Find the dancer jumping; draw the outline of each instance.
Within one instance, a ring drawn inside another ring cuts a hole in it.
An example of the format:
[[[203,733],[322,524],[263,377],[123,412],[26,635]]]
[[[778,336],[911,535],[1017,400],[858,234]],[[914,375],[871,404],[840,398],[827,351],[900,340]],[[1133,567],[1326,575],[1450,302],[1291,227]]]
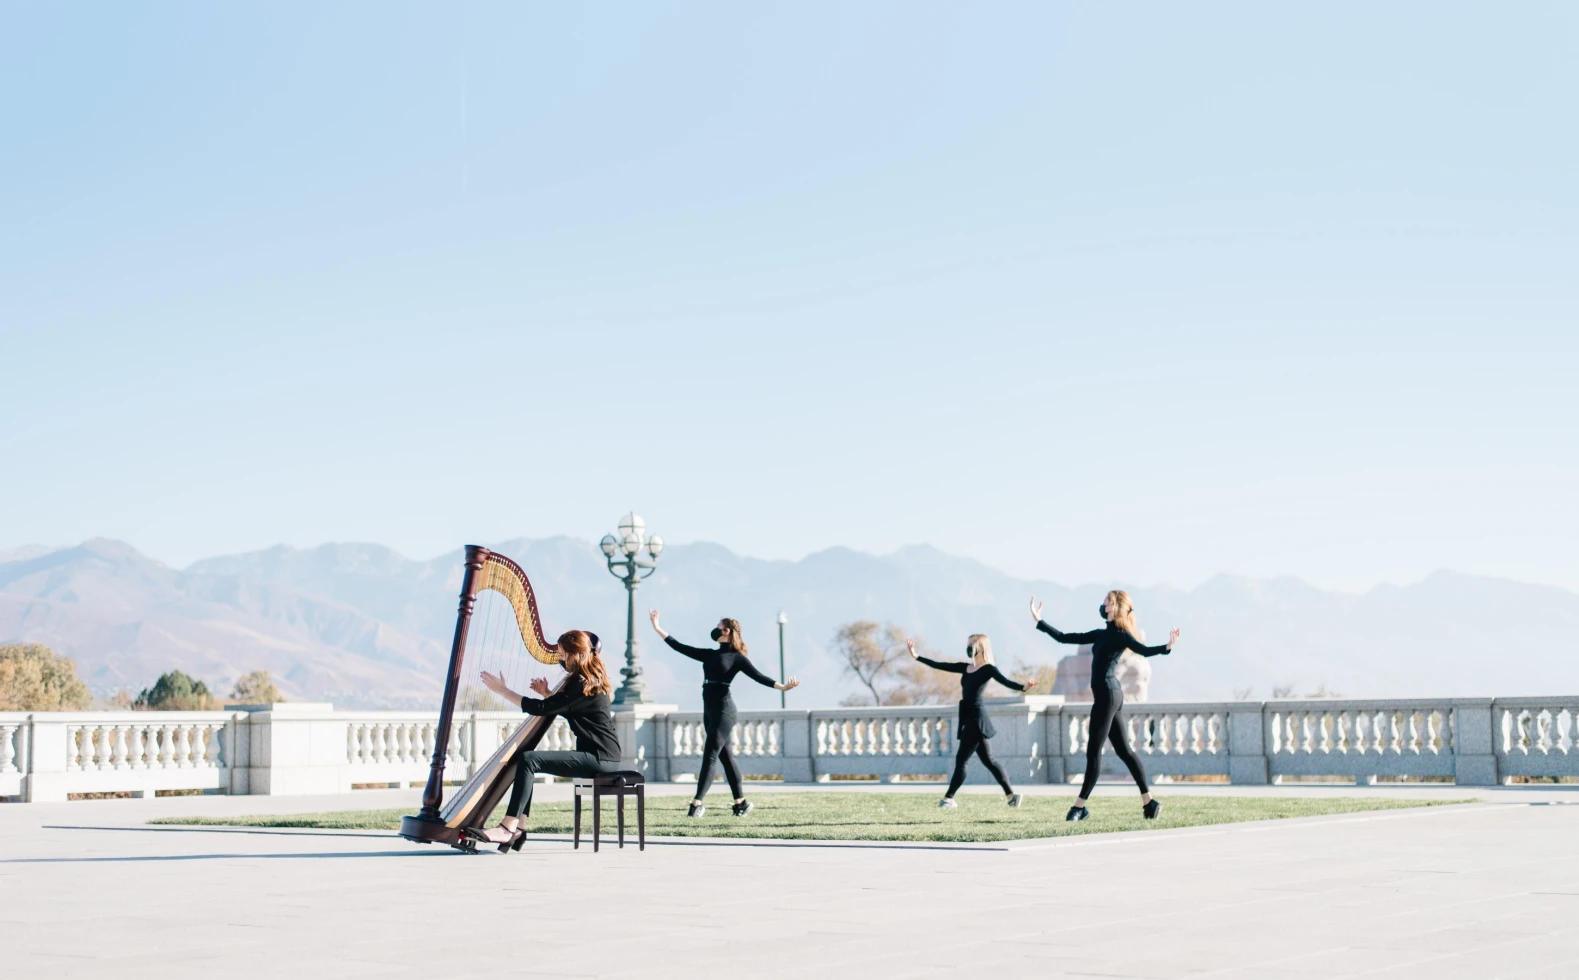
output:
[[[738,714],[730,692],[730,684],[737,673],[743,673],[760,684],[784,692],[798,686],[799,681],[792,676],[783,684],[758,671],[747,659],[747,650],[738,620],[722,618],[710,634],[719,645],[717,649],[694,648],[675,640],[660,626],[658,609],[648,613],[654,629],[673,650],[704,664],[703,713],[705,738],[702,764],[698,775],[695,796],[688,810],[687,817],[700,818],[705,814],[704,800],[714,777],[715,765],[721,762],[734,797],[733,816],[744,817],[753,809],[752,804],[744,798],[742,779],[728,744]]]
[[[1014,791],[1003,768],[991,755],[988,741],[997,733],[982,703],[982,691],[991,679],[1014,690],[1024,692],[1030,685],[1006,678],[995,666],[989,638],[982,634],[973,634],[968,639],[966,651],[970,661],[939,662],[917,654],[915,640],[906,640],[911,657],[931,668],[961,675],[962,697],[960,701],[955,766],[946,794],[939,802],[939,807],[950,808],[958,806],[953,797],[963,784],[970,755],[975,754],[1006,793],[1008,807],[1019,807],[1022,796]]]
[[[558,692],[551,694],[544,678],[534,678],[529,685],[541,698],[523,696],[508,687],[503,676],[482,672],[481,682],[500,697],[519,703],[524,712],[534,715],[557,715],[565,720],[576,737],[576,751],[524,751],[516,756],[517,767],[513,790],[499,827],[471,833],[478,838],[518,852],[526,836],[521,821],[529,814],[536,773],[586,777],[620,770],[620,749],[609,697],[612,686],[600,654],[600,645],[596,634],[576,629],[560,635],[557,645],[562,654],[561,666],[570,675]]]
[[[1066,815],[1066,821],[1085,820],[1089,815],[1086,805],[1097,780],[1104,741],[1111,741],[1115,753],[1127,766],[1141,793],[1144,818],[1156,819],[1163,806],[1151,797],[1143,765],[1130,748],[1122,716],[1123,690],[1115,674],[1115,667],[1126,648],[1147,657],[1170,653],[1182,632],[1173,627],[1166,645],[1146,646],[1135,635],[1133,603],[1125,591],[1113,590],[1108,593],[1099,611],[1106,622],[1104,629],[1080,633],[1063,633],[1041,619],[1042,604],[1032,597],[1030,607],[1038,629],[1064,644],[1088,644],[1092,646],[1091,687],[1093,698],[1089,729],[1086,766],[1080,795]]]

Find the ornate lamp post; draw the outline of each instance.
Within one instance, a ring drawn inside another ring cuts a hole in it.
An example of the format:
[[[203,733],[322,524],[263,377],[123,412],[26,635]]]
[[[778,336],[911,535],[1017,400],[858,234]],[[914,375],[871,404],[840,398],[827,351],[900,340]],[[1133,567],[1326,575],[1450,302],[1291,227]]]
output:
[[[646,700],[646,688],[638,658],[636,634],[636,614],[635,593],[639,582],[652,574],[664,545],[660,536],[645,534],[645,523],[641,517],[632,512],[624,516],[618,526],[618,535],[608,533],[600,540],[600,547],[606,558],[609,571],[626,585],[628,597],[626,650],[626,666],[620,671],[625,679],[615,692],[613,703],[617,705],[640,704]],[[651,561],[643,561],[638,557],[645,547]]]

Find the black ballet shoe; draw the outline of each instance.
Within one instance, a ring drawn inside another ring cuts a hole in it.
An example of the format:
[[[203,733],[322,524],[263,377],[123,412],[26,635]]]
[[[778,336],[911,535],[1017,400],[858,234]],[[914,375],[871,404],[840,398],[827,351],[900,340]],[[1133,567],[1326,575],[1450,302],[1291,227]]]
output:
[[[754,808],[750,800],[732,805],[732,810],[733,816],[739,818],[747,816]]]
[[[693,800],[690,804],[686,816],[689,818],[702,818],[705,814],[705,805],[699,801]]]
[[[1146,820],[1155,820],[1159,815],[1162,809],[1162,805],[1160,801],[1155,799],[1143,805],[1143,815]]]
[[[1088,819],[1090,815],[1089,811],[1086,807],[1076,806],[1072,806],[1066,815],[1066,822],[1074,822]]]

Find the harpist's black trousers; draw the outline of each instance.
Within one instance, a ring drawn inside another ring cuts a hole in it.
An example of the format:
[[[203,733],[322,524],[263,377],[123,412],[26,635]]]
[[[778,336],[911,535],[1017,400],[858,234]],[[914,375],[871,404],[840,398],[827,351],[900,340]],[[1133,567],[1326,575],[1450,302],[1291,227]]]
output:
[[[517,756],[517,771],[511,796],[507,808],[507,814],[516,817],[529,815],[535,776],[539,772],[558,776],[573,777],[588,777],[620,770],[618,760],[601,760],[594,753],[579,751],[526,751]]]

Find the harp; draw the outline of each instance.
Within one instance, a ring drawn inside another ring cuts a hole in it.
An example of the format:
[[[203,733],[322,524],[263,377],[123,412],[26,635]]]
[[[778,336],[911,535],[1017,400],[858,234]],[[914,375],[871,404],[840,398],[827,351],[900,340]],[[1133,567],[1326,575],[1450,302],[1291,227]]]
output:
[[[536,665],[538,677],[546,677],[543,666],[559,675],[549,681],[554,690],[565,681],[558,648],[545,640],[532,587],[521,567],[508,558],[481,546],[467,545],[457,619],[430,766],[419,814],[401,818],[400,837],[423,843],[440,842],[470,850],[461,830],[483,825],[515,779],[517,753],[535,748],[556,720],[551,716],[527,716],[488,759],[477,765],[467,780],[444,801],[444,774],[457,708],[473,710],[493,695],[481,693],[468,682],[485,669],[513,669],[516,675],[506,679],[518,684],[521,669]],[[479,602],[489,604],[484,616],[476,616]],[[506,649],[514,650],[513,663],[500,652]],[[474,618],[481,618],[480,630],[473,631]]]

